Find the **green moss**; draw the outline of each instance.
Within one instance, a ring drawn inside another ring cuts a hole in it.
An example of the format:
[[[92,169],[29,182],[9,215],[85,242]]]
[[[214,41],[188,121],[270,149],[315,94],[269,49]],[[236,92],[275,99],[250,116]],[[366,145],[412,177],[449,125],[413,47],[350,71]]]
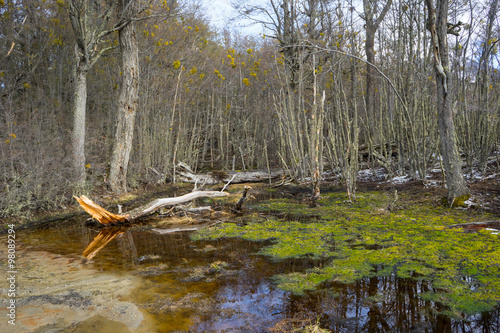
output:
[[[405,209],[390,214],[380,209],[393,199],[377,192],[368,192],[358,196],[358,201],[354,204],[346,202],[347,196],[340,193],[325,193],[317,209],[289,199],[275,199],[264,202],[255,207],[260,211],[285,212],[295,217],[319,216],[315,220],[285,221],[272,217],[266,220],[255,217],[246,226],[228,223],[198,232],[194,237],[198,239],[214,239],[224,237],[237,237],[254,241],[272,240],[271,245],[264,246],[260,252],[274,260],[297,258],[323,259],[321,266],[305,271],[275,276],[275,281],[281,289],[298,294],[317,288],[322,282],[335,280],[344,283],[352,283],[365,277],[394,275],[401,278],[427,280],[432,286],[434,293],[423,294],[422,297],[447,305],[451,314],[460,312],[475,313],[490,310],[500,301],[500,246],[497,235],[485,232],[467,233],[455,228],[445,229],[446,225],[490,218],[475,211],[452,210],[432,203],[406,198]]]
[[[453,201],[453,203],[451,205],[452,208],[467,207],[467,204],[465,203],[470,197],[469,193],[455,198]],[[447,197],[443,197],[441,200],[441,204],[444,206],[450,207],[450,204]]]
[[[470,197],[470,195],[463,195],[458,197],[453,201],[452,208],[461,207],[466,207],[465,201],[466,202]]]

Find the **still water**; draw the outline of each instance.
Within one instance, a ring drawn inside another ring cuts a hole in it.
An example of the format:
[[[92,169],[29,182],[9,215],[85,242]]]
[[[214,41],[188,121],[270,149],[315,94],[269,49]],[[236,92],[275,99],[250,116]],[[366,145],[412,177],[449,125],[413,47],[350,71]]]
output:
[[[295,296],[277,289],[271,276],[278,274],[304,270],[322,263],[305,260],[291,260],[275,262],[256,253],[268,243],[228,239],[213,241],[194,241],[190,239],[190,231],[161,234],[145,227],[119,228],[107,231],[86,227],[82,218],[34,230],[19,230],[16,235],[22,250],[21,255],[39,257],[39,253],[47,254],[43,266],[69,257],[66,264],[86,268],[89,280],[101,276],[114,276],[113,283],[129,289],[115,301],[133,305],[142,315],[139,325],[131,325],[125,319],[129,308],[117,309],[110,306],[109,311],[120,312],[112,320],[94,316],[88,320],[101,319],[101,324],[77,324],[78,320],[65,321],[57,316],[59,324],[44,323],[35,332],[96,332],[96,327],[102,327],[97,331],[162,332],[287,332],[313,324],[335,332],[500,332],[499,310],[459,319],[453,319],[439,314],[441,309],[435,303],[419,299],[418,294],[429,289],[427,282],[385,277],[366,278],[350,286],[333,282],[326,285],[320,290],[303,296]],[[70,304],[70,308],[77,312],[100,307],[80,304],[88,294],[96,303],[100,293],[107,296],[98,283],[91,283],[88,287],[80,287],[79,291],[70,290],[68,295],[81,300]],[[66,285],[67,274],[48,274],[45,283]],[[38,299],[48,303],[67,302],[55,296]],[[18,302],[28,304],[36,299],[25,293]],[[82,261],[83,252],[93,260]],[[121,284],[121,280],[134,281],[129,284]],[[98,235],[99,242],[89,247]],[[92,291],[85,294],[85,288]],[[36,278],[36,273],[28,273]]]

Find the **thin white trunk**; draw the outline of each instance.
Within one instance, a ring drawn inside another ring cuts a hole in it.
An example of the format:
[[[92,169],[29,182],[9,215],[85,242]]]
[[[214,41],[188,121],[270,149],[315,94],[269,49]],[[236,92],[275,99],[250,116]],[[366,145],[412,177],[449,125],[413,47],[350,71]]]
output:
[[[75,81],[73,109],[74,120],[72,141],[73,155],[74,179],[77,185],[83,185],[85,182],[85,132],[86,112],[87,90],[87,72],[83,67],[82,60],[80,59],[75,72]]]

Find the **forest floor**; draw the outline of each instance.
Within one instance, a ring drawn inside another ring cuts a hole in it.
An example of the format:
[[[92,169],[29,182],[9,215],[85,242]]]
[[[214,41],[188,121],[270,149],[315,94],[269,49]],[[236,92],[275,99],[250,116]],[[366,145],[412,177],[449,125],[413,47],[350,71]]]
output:
[[[428,175],[425,181],[416,181],[407,176],[398,176],[388,180],[383,168],[377,169],[365,169],[360,171],[357,184],[357,192],[361,193],[367,191],[374,190],[392,194],[396,190],[400,193],[407,192],[413,194],[413,200],[419,200],[418,195],[419,193],[426,198],[425,202],[433,202],[438,205],[442,203],[446,195],[446,190],[443,185],[441,170],[432,170]],[[126,211],[158,198],[182,195],[192,190],[193,184],[179,183],[177,184],[147,185],[122,195],[117,195],[111,192],[104,186],[93,190],[92,198],[95,202],[112,212],[117,212],[119,204]],[[492,213],[500,216],[500,166],[495,162],[488,166],[489,172],[481,177],[475,174],[466,175],[467,183],[471,193],[471,198],[461,205],[460,209],[468,208]],[[55,211],[47,211],[41,210],[28,213],[29,218],[22,216],[16,216],[5,219],[0,219],[0,225],[16,223],[18,227],[23,228],[48,224],[86,214],[75,201],[74,205]],[[284,193],[298,197],[302,196],[305,201],[311,188],[304,182],[300,184],[291,184],[276,187]],[[240,191],[245,185],[249,185],[254,189],[250,192],[254,194],[261,193],[271,186],[266,182],[247,184],[232,184],[228,189],[233,194],[225,202],[234,203],[237,199],[234,195],[235,191]],[[345,191],[345,187],[336,175],[326,172],[322,184],[322,190],[333,191]],[[208,187],[208,189],[222,190],[223,184]],[[7,229],[1,227],[0,235]],[[402,201],[396,203],[404,205]]]

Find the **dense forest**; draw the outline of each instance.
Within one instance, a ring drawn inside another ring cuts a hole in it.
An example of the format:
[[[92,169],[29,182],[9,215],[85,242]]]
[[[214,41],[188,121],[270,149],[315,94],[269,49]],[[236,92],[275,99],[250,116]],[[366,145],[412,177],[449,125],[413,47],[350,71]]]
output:
[[[107,189],[119,194],[149,184],[176,182],[176,166],[182,161],[196,172],[214,170],[241,170],[283,168],[292,179],[310,181],[317,196],[323,173],[328,171],[339,176],[353,201],[359,168],[383,167],[389,177],[404,175],[423,181],[431,168],[443,169],[443,185],[447,187],[449,202],[468,193],[466,178],[473,174],[486,174],[492,157],[498,161],[500,152],[500,85],[498,0],[428,0],[424,2],[413,0],[269,0],[235,5],[240,17],[265,26],[265,35],[244,35],[244,29],[214,29],[199,2],[167,0],[0,0],[0,216],[25,215],[37,210],[50,210],[65,207],[73,195]]]

